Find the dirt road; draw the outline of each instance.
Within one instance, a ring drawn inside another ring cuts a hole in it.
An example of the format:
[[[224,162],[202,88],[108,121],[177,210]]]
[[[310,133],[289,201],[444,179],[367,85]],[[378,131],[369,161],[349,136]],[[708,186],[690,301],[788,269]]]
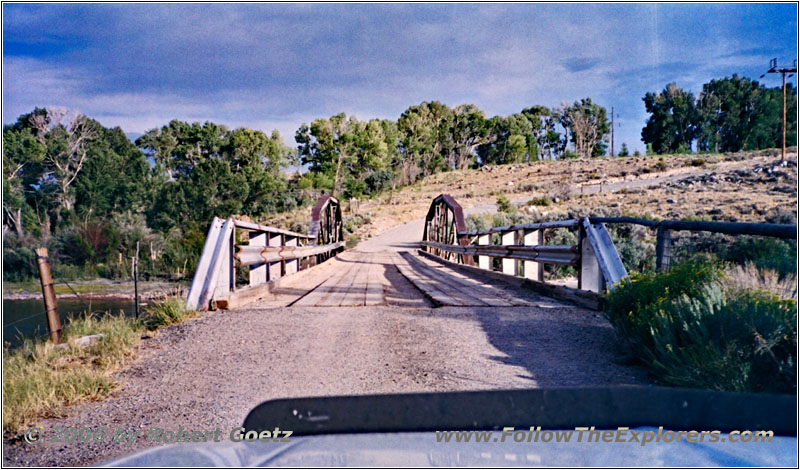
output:
[[[459,306],[433,307],[435,303],[396,268],[397,252],[412,250],[421,233],[421,223],[415,222],[389,231],[285,284],[273,298],[245,310],[209,312],[142,342],[138,360],[116,377],[122,386],[109,400],[72,407],[67,418],[43,420],[40,426],[46,438],[58,426],[136,430],[142,435],[131,444],[106,442],[66,444],[52,443],[5,445],[3,458],[6,465],[90,465],[152,445],[145,437],[151,428],[231,429],[241,424],[248,411],[263,401],[277,398],[347,394],[467,390],[648,383],[644,371],[618,363],[612,328],[600,314],[506,286],[487,283],[480,295],[474,295]],[[454,274],[440,266],[417,267],[430,279],[441,281]],[[351,269],[351,280],[343,290],[341,281],[331,281],[344,269]],[[477,281],[459,278],[461,284]]]

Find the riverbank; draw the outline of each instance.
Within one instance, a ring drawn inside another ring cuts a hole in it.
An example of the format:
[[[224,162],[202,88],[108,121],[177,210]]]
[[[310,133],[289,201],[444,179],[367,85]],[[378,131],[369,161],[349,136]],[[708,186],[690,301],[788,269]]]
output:
[[[136,347],[142,339],[150,339],[163,327],[183,322],[187,318],[195,316],[196,312],[185,310],[182,297],[165,297],[149,306],[141,318],[136,319],[121,315],[107,315],[100,317],[87,315],[76,318],[64,325],[63,342],[67,348],[58,348],[45,339],[28,339],[20,348],[10,351],[5,349],[3,359],[3,436],[11,442],[19,441],[21,431],[47,417],[63,416],[65,407],[81,402],[101,400],[118,388],[119,384],[111,375],[136,358]],[[78,338],[99,335],[100,340],[86,347],[78,346]]]
[[[56,281],[54,288],[58,299],[107,300],[134,300],[134,283],[130,281],[120,281],[98,278],[99,279],[68,281]],[[183,295],[188,287],[188,282],[152,281],[139,281],[138,286],[140,300],[148,300],[178,293]],[[42,299],[41,286],[38,281],[14,282],[7,282],[2,283],[4,300],[21,300]]]

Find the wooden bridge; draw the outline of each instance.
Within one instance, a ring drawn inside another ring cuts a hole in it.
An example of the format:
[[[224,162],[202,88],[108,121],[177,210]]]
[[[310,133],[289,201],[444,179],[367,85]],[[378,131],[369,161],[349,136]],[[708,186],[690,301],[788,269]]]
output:
[[[550,295],[597,309],[598,293],[626,278],[627,274],[604,225],[583,219],[495,228],[478,232],[467,232],[462,207],[450,195],[441,195],[433,200],[417,245],[374,252],[344,251],[341,211],[338,199],[324,195],[313,208],[308,234],[302,234],[234,219],[213,220],[187,300],[187,307],[193,309],[236,308],[285,293],[285,305],[308,306],[432,305],[437,306],[529,306],[524,296],[515,295],[506,287],[523,284]],[[575,266],[579,272],[577,288],[546,284],[543,274],[543,264]],[[556,228],[575,229],[579,234],[579,243],[574,246],[545,244],[544,232]],[[249,268],[249,283],[238,286],[236,271],[242,267]],[[324,277],[316,282],[321,265],[327,265]]]
[[[330,196],[322,196],[313,208],[308,234],[302,234],[234,219],[213,220],[187,300],[187,307],[193,309],[237,308],[268,298],[288,306],[368,306],[387,305],[410,306],[527,306],[531,302],[514,287],[524,286],[539,293],[593,309],[599,309],[600,293],[628,279],[628,275],[605,225],[619,223],[643,225],[657,230],[657,264],[660,269],[668,268],[673,232],[683,230],[796,238],[796,225],[682,221],[656,221],[629,218],[586,218],[499,227],[468,232],[462,208],[451,196],[444,194],[433,199],[417,241],[369,251],[359,250],[344,251],[341,209],[338,199]],[[547,283],[544,276],[544,264],[571,266],[577,271],[577,285]],[[578,243],[574,245],[548,245],[546,231],[566,229],[576,231]],[[237,285],[236,270],[247,266],[249,279],[246,285]]]

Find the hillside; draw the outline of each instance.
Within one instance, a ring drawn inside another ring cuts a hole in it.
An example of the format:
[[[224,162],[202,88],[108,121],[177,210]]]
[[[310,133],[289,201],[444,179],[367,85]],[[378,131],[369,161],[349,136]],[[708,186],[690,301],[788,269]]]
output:
[[[779,151],[771,150],[712,155],[681,155],[551,161],[463,170],[431,175],[412,185],[359,203],[347,216],[356,213],[354,231],[361,239],[368,238],[397,225],[424,217],[432,198],[441,193],[449,193],[464,207],[479,211],[493,211],[498,196],[505,195],[524,212],[536,216],[576,211],[607,215],[632,215],[674,219],[690,218],[708,220],[794,222],[797,216],[797,149],[793,148],[788,151],[786,165],[781,165]],[[285,225],[290,220],[303,225],[307,210],[272,220]]]

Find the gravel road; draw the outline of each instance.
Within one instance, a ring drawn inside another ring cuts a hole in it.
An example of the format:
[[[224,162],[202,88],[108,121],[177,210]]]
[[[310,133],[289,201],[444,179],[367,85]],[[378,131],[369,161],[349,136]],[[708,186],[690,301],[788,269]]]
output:
[[[413,303],[412,296],[424,300],[421,292],[405,287],[406,304],[362,307],[285,307],[286,303],[264,302],[254,308],[203,313],[195,319],[166,329],[154,338],[144,339],[138,349],[139,358],[116,376],[122,387],[107,400],[70,407],[67,418],[42,420],[40,426],[46,439],[56,426],[135,429],[143,434],[130,445],[106,441],[77,444],[48,443],[4,445],[4,465],[21,466],[93,465],[159,443],[148,443],[145,437],[151,427],[177,430],[179,426],[196,430],[221,428],[226,434],[242,423],[248,411],[264,400],[289,397],[400,392],[442,391],[649,383],[643,370],[618,363],[612,328],[600,314],[528,293],[521,294],[534,301],[534,307],[432,307],[426,302]],[[358,250],[372,252],[410,250],[421,234],[422,222],[415,222],[394,229],[359,245]],[[313,277],[326,277],[325,269],[318,269]],[[295,282],[294,290],[301,292],[302,282]]]

